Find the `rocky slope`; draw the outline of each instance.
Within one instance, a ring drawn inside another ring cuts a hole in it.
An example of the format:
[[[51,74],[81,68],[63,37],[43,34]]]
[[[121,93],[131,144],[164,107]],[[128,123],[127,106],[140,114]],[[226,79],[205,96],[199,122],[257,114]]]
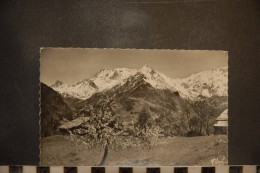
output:
[[[53,89],[42,83],[41,84],[41,101],[40,99],[41,105],[41,110],[40,114],[41,118],[41,136],[44,137],[49,136],[55,134],[57,134],[57,127],[62,124],[60,124],[62,121],[71,120],[73,119],[72,113],[68,106],[64,101],[61,95],[57,92],[53,90]]]
[[[182,112],[184,108],[183,104],[187,104],[187,101],[181,97],[179,92],[175,90],[174,91],[170,88],[166,88],[159,89],[154,86],[147,80],[146,75],[138,71],[136,74],[130,77],[125,81],[123,85],[119,84],[115,86],[109,90],[105,90],[94,94],[89,98],[78,102],[73,102],[75,103],[70,106],[79,111],[76,112],[77,116],[83,116],[81,114],[88,105],[94,105],[101,100],[108,99],[113,99],[116,103],[120,113],[122,117],[127,118],[124,120],[137,120],[139,114],[143,107],[148,106],[151,111],[152,116],[155,120],[161,114],[163,110],[168,110],[174,113]]]

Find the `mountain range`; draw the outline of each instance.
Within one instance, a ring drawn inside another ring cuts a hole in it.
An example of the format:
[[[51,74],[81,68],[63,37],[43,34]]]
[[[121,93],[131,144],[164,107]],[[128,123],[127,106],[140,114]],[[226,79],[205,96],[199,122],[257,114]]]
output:
[[[127,122],[137,122],[141,111],[144,107],[148,107],[154,120],[162,119],[169,115],[173,116],[184,115],[186,111],[193,115],[195,110],[193,102],[201,98],[208,103],[209,108],[211,112],[215,112],[212,118],[219,115],[223,110],[227,109],[228,102],[227,98],[228,94],[228,88],[227,84],[228,78],[228,67],[218,68],[200,72],[181,79],[172,79],[146,65],[139,69],[118,68],[114,69],[103,69],[96,74],[93,78],[81,80],[75,84],[66,84],[60,81],[56,81],[54,85],[48,86],[42,83],[41,86],[41,118],[42,136],[48,136],[59,132],[55,129],[63,123],[81,116],[89,116],[89,106],[95,106],[100,100],[111,99],[115,101],[122,119]]]
[[[146,65],[139,69],[118,68],[112,69],[103,69],[96,74],[93,78],[89,79],[84,79],[80,81],[75,84],[66,84],[58,80],[50,87],[59,92],[63,97],[76,98],[82,100],[86,100],[95,94],[105,92],[109,90],[115,90],[115,88],[131,83],[132,80],[141,78],[147,83],[151,85],[154,89],[163,90],[167,89],[173,92],[178,92],[181,97],[188,99],[194,99],[201,95],[206,97],[217,96],[227,96],[228,84],[227,85],[228,77],[228,68],[226,67],[218,68],[200,72],[185,78],[177,78],[173,79],[155,70],[147,65]]]

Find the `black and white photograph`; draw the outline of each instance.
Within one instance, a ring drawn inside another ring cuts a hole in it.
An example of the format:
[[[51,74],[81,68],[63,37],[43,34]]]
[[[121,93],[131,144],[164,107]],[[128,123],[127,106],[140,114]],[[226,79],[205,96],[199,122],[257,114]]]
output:
[[[165,166],[184,165],[188,166],[203,165],[228,165],[228,52],[220,50],[175,50],[135,49],[109,49],[87,48],[41,48],[40,67],[40,154],[40,165],[115,166]]]

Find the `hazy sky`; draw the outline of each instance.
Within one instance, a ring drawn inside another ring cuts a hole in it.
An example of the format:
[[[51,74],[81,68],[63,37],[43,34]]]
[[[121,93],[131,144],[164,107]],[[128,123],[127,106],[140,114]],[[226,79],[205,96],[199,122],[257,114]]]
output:
[[[209,69],[228,66],[228,54],[224,51],[220,51],[176,50],[157,50],[125,49],[98,49],[64,48],[45,48],[41,50],[40,67],[40,81],[49,85],[53,84],[57,80],[67,83],[73,84],[83,79],[92,78],[96,73],[105,68],[109,69],[118,68],[132,68],[139,69],[146,64],[154,69],[172,78],[181,78],[186,77],[194,73]]]

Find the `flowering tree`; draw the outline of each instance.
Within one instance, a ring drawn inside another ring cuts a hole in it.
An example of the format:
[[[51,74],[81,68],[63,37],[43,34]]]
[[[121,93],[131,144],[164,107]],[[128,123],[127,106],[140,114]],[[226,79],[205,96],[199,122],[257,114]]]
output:
[[[124,121],[119,111],[120,110],[116,101],[112,99],[100,99],[96,104],[90,105],[85,108],[88,113],[89,120],[81,125],[77,128],[72,130],[75,138],[81,138],[86,143],[88,147],[95,147],[98,145],[102,145],[104,152],[102,159],[99,165],[104,165],[110,148],[115,149],[136,146],[142,146],[149,147],[157,141],[159,135],[160,129],[154,126],[154,120],[152,119],[149,107],[145,106],[142,110],[139,115],[139,119],[136,125],[133,121],[128,122]]]
[[[138,119],[138,127],[139,125],[138,137],[143,139],[143,145],[146,145],[149,149],[153,144],[157,143],[159,137],[162,130],[156,123],[156,122],[152,117],[150,109],[148,105],[146,103],[142,108],[139,114]]]
[[[83,143],[87,145],[89,148],[94,147],[101,144],[104,149],[103,157],[99,165],[104,165],[107,157],[109,148],[114,147],[117,145],[124,145],[116,142],[116,136],[120,135],[123,131],[122,125],[124,125],[120,119],[119,113],[117,111],[118,109],[115,102],[111,99],[100,99],[96,104],[85,107],[85,112],[88,112],[87,116],[89,117],[89,120],[76,128],[71,130],[71,137],[75,141],[84,141]]]
[[[95,104],[91,110],[90,109],[91,115],[90,119],[88,123],[89,128],[87,129],[90,129],[87,134],[88,138],[91,142],[95,144],[100,143],[103,145],[104,150],[104,154],[100,164],[101,165],[105,164],[105,161],[108,153],[109,147],[112,147],[118,144],[115,139],[119,134],[123,132],[122,126],[122,122],[120,119],[119,114],[117,114],[117,107],[114,101],[113,100],[105,99],[106,100],[101,100]]]
[[[148,105],[144,105],[140,113],[138,118],[138,122],[140,129],[144,129],[145,131],[146,132],[148,128],[152,126],[153,122],[152,123],[152,118]]]

